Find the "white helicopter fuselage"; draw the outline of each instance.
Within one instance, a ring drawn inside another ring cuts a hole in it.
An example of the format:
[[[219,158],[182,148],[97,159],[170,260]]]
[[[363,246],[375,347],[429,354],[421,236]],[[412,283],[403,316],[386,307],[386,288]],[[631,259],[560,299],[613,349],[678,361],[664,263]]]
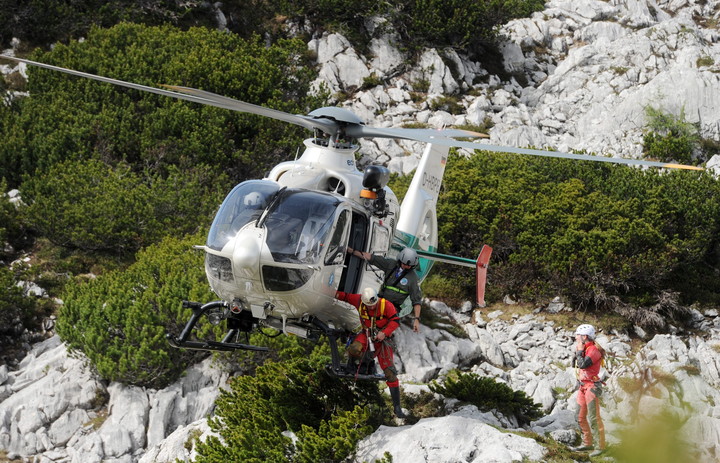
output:
[[[448,149],[439,147],[427,150],[401,209],[394,193],[384,185],[375,184],[356,168],[355,157],[357,145],[330,142],[326,139],[309,139],[304,141],[306,149],[300,158],[276,165],[265,179],[243,182],[230,193],[217,214],[204,249],[206,253],[206,273],[212,289],[233,311],[250,311],[258,324],[306,337],[308,333],[304,319],[312,315],[330,326],[351,331],[360,325],[356,309],[334,298],[335,291],[358,292],[367,285],[378,289],[383,277],[361,259],[346,253],[347,246],[383,256],[393,256],[405,245],[433,251],[438,243],[435,207]],[[246,197],[261,198],[261,206],[250,219],[241,219],[239,228],[231,225],[241,216],[249,216],[251,206],[243,202]],[[424,276],[430,268],[428,260],[419,270]],[[385,192],[377,196],[385,200],[378,204],[373,188]],[[396,225],[406,215],[401,229]]]

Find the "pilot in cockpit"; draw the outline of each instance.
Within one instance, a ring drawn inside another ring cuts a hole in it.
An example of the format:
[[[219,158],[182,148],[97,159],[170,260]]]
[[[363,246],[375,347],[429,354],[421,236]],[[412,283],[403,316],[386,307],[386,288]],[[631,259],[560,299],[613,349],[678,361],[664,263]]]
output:
[[[233,220],[232,223],[231,229],[235,232],[241,228],[246,224],[259,218],[266,206],[265,197],[258,192],[253,191],[245,195],[243,199],[243,206]]]

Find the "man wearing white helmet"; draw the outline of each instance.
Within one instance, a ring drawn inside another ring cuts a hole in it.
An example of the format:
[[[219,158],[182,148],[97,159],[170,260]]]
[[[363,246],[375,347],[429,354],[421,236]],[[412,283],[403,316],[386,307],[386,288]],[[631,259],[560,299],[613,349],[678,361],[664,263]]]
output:
[[[381,256],[355,250],[348,247],[347,252],[362,258],[384,272],[384,281],[379,290],[380,296],[392,302],[400,311],[399,316],[403,317],[413,310],[413,331],[419,333],[422,295],[419,284],[419,279],[415,269],[419,262],[419,257],[414,249],[406,247],[399,253],[397,259],[387,258]],[[401,307],[409,295],[411,306],[405,309]]]
[[[604,349],[595,342],[596,331],[592,325],[582,324],[575,330],[575,337],[576,341],[574,345],[575,353],[573,364],[576,368],[577,377],[579,384],[577,399],[579,405],[578,422],[581,429],[582,445],[572,450],[581,451],[595,450],[589,455],[594,456],[600,455],[605,450],[605,436],[604,425],[600,413],[600,407],[599,398],[602,391],[601,387],[602,383],[599,375],[605,353]]]
[[[351,359],[361,359],[361,367],[354,367],[357,371],[364,366],[369,365],[372,372],[374,368],[372,354],[369,350],[374,351],[384,375],[392,400],[395,415],[399,418],[405,418],[400,403],[399,381],[397,377],[397,371],[394,365],[393,349],[389,342],[394,330],[398,328],[399,322],[395,306],[389,301],[378,296],[377,292],[372,288],[365,288],[361,294],[354,294],[337,291],[335,297],[339,300],[347,302],[354,306],[358,309],[363,330],[357,334],[347,349],[348,354]],[[360,373],[371,374],[366,369]],[[355,365],[351,360],[350,364]]]

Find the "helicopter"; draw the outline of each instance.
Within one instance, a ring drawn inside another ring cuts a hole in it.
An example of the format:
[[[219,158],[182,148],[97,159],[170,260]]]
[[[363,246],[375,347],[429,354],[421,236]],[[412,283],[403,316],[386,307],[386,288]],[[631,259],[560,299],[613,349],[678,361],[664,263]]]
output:
[[[24,59],[1,55],[4,59],[143,91],[221,108],[264,116],[300,126],[312,131],[313,135],[304,141],[305,151],[296,159],[278,164],[264,178],[244,181],[230,191],[215,216],[204,245],[194,246],[205,253],[204,266],[208,282],[219,300],[207,302],[184,301],[182,306],[192,309],[192,315],[179,335],[168,333],[167,338],[172,347],[214,351],[254,350],[263,352],[267,347],[238,342],[240,333],[248,334],[262,328],[270,328],[280,333],[317,341],[324,334],[330,342],[332,363],[328,369],[337,376],[345,376],[336,342],[359,328],[360,322],[356,308],[335,299],[336,290],[354,294],[367,287],[379,287],[384,279],[365,260],[345,251],[350,248],[393,258],[405,247],[414,248],[420,257],[416,270],[420,281],[427,276],[434,262],[443,262],[476,268],[477,304],[483,307],[487,268],[493,249],[485,244],[475,260],[437,253],[438,235],[436,208],[449,151],[453,147],[669,168],[700,169],[696,167],[658,162],[498,146],[465,140],[488,137],[483,134],[457,129],[380,128],[368,126],[354,113],[342,107],[322,107],[305,115],[291,114],[192,88],[177,86],[151,87]],[[374,137],[413,140],[427,144],[402,204],[387,185],[391,174],[385,166],[371,165],[360,171],[355,160],[359,139]],[[203,316],[213,325],[225,321],[228,331],[221,340],[192,340],[195,327]],[[382,376],[367,375],[370,380]]]

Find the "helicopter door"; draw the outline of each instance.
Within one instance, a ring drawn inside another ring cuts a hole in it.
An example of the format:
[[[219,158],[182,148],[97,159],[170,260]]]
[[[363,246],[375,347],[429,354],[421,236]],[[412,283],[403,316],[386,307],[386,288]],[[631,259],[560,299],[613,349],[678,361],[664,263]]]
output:
[[[353,293],[357,292],[362,277],[364,260],[356,256],[348,254],[345,260],[346,267],[342,274],[338,289],[345,292]],[[368,218],[363,214],[353,211],[348,247],[355,249],[362,250],[366,248],[366,241],[368,233]]]

